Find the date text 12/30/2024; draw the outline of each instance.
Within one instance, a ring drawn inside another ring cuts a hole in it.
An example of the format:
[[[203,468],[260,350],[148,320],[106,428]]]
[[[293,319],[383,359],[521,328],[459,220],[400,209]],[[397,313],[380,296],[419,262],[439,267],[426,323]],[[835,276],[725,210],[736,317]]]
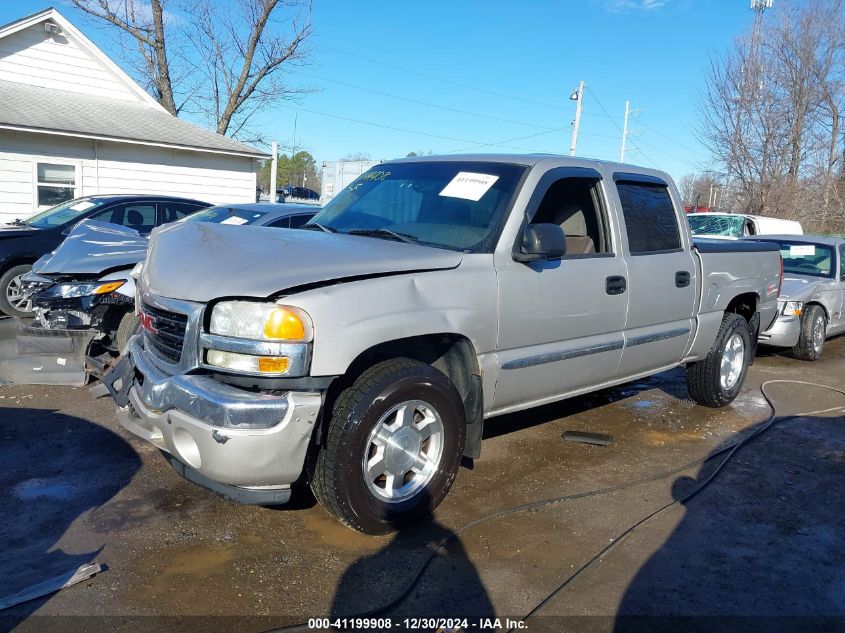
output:
[[[476,619],[460,618],[422,618],[404,618],[400,620],[395,620],[391,618],[313,618],[308,620],[308,628],[314,630],[387,630],[391,629],[402,630],[467,631],[476,630],[480,631],[521,630],[527,629],[526,623],[521,620],[513,620],[509,618],[480,618]]]

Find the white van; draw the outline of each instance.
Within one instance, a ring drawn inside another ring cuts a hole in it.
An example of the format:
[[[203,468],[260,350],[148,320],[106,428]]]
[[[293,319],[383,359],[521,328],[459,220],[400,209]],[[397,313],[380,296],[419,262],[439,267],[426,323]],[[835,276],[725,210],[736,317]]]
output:
[[[802,226],[798,221],[744,214],[717,213],[709,212],[699,212],[686,215],[693,237],[702,237],[728,239],[737,239],[750,236],[765,234],[803,234]]]

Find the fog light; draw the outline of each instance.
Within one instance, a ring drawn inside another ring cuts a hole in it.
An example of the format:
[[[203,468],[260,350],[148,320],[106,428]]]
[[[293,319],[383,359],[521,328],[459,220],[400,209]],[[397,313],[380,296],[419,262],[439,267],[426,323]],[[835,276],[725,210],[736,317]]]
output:
[[[283,374],[287,372],[290,366],[290,359],[286,357],[270,357],[242,354],[217,350],[207,350],[206,360],[208,364],[223,368],[239,371],[255,373],[262,373]]]

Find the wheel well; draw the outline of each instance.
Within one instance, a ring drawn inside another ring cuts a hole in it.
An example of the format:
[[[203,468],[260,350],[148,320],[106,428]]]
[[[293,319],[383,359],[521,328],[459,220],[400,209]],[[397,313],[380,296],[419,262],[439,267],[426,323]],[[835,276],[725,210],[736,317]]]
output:
[[[7,271],[11,268],[18,265],[27,264],[33,264],[38,259],[33,257],[18,257],[5,261],[0,268],[0,275],[4,274]]]
[[[481,374],[475,349],[470,340],[459,334],[444,333],[416,336],[381,343],[362,352],[351,364],[345,374],[334,381],[327,392],[320,436],[316,441],[321,442],[334,402],[339,394],[350,385],[367,369],[377,363],[394,358],[410,358],[426,363],[445,374],[456,388],[463,402],[467,427],[465,455],[478,458],[483,422]]]
[[[754,293],[746,293],[735,296],[729,303],[724,312],[735,313],[744,317],[747,321],[751,321],[757,311],[759,297]]]
[[[822,304],[816,301],[810,301],[806,303],[806,306],[815,305],[820,307],[824,313],[826,321],[829,325],[830,321],[830,316],[825,306]]]

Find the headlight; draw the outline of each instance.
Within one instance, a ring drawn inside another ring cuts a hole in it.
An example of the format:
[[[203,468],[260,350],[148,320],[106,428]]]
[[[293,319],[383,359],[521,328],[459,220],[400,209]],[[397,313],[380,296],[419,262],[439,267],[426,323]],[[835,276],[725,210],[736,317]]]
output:
[[[44,296],[62,298],[66,299],[108,294],[115,291],[125,284],[126,280],[117,280],[106,282],[66,283],[56,284],[45,291]]]
[[[778,303],[781,304],[781,314],[788,316],[800,316],[802,312],[803,306],[803,302],[799,301],[787,301]]]
[[[210,332],[214,334],[261,341],[307,342],[311,340],[313,331],[309,317],[300,309],[288,306],[246,301],[230,301],[217,304],[213,309],[210,324]]]

